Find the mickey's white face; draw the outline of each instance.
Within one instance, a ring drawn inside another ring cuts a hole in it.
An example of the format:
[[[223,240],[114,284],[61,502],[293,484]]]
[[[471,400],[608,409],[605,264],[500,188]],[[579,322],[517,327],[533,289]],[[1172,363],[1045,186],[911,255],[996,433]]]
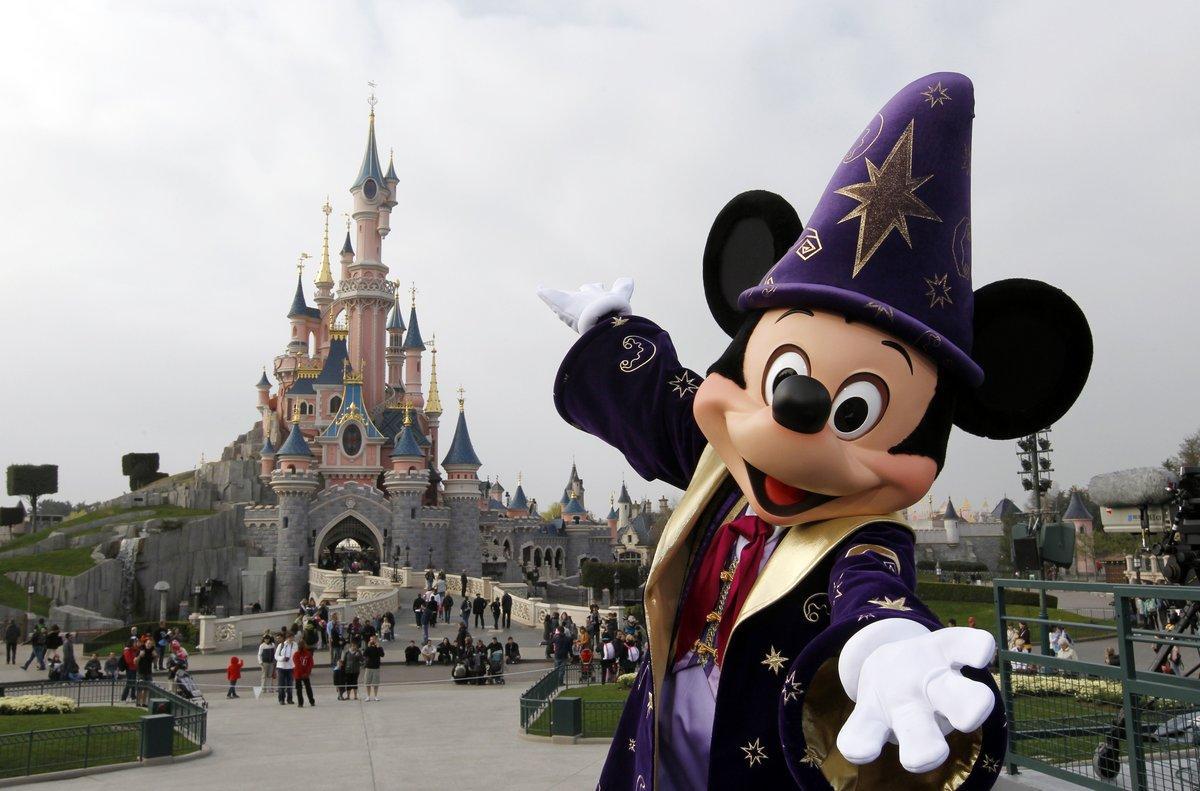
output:
[[[744,359],[745,389],[720,374],[709,374],[697,393],[693,409],[701,430],[716,450],[761,518],[775,524],[796,524],[843,516],[888,513],[914,504],[927,492],[938,472],[933,458],[888,452],[912,433],[924,416],[937,385],[936,364],[898,340],[866,324],[847,322],[842,315],[818,310],[778,309],[765,313],[749,338]]]

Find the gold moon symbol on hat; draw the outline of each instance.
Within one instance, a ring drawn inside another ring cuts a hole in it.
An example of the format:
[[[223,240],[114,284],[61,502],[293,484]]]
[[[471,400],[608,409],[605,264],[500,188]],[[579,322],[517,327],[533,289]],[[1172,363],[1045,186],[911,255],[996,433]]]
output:
[[[955,226],[952,236],[952,253],[957,273],[965,279],[970,279],[971,275],[971,223],[969,217],[963,217]]]
[[[841,163],[850,163],[867,152],[878,139],[882,131],[884,120],[882,114],[877,113],[864,129],[843,159]]]

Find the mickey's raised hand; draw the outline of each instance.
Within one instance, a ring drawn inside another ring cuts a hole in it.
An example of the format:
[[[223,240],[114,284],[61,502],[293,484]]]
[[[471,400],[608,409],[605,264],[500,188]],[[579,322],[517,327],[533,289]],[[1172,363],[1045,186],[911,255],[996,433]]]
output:
[[[583,284],[578,291],[568,292],[538,286],[537,294],[555,313],[565,323],[574,330],[582,334],[596,324],[603,317],[614,314],[625,315],[631,313],[630,298],[634,289],[634,281],[629,278],[617,278],[610,289],[606,289],[602,283]]]
[[[921,773],[938,767],[950,756],[944,735],[954,730],[970,733],[981,726],[993,709],[994,697],[988,686],[961,676],[960,669],[965,666],[985,668],[996,650],[993,636],[984,630],[968,628],[947,628],[931,632],[916,622],[893,619],[871,624],[848,641],[839,664],[839,674],[847,693],[857,704],[836,738],[838,749],[851,764],[865,764],[875,760],[888,740],[898,743],[900,763],[910,772]]]

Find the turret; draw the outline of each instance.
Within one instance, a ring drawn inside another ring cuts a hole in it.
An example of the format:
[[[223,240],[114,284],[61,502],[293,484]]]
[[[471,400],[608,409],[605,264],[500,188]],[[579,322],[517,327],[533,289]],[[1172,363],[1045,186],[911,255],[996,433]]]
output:
[[[258,393],[258,405],[261,407],[269,407],[271,384],[267,376],[265,365],[260,379],[256,386]]]
[[[480,572],[482,567],[478,530],[480,512],[477,504],[479,495],[479,481],[477,475],[481,463],[473,447],[466,423],[463,390],[459,387],[459,414],[454,436],[447,454],[442,463],[447,475],[444,483],[446,500],[451,510],[451,533],[447,538],[447,567],[453,569],[466,569],[470,572]]]
[[[947,499],[947,504],[942,516],[943,526],[946,536],[947,543],[956,545],[959,541],[959,523],[961,520],[951,500]]]
[[[426,347],[423,341],[418,323],[415,307],[415,297],[416,291],[415,286],[410,290],[411,298],[410,317],[408,323],[407,332],[403,344],[403,348],[405,359],[405,371],[404,386],[405,392],[417,409],[424,406],[422,387],[421,358]]]
[[[308,355],[308,341],[309,325],[313,316],[319,317],[319,312],[308,306],[305,297],[303,289],[303,258],[307,258],[307,254],[302,254],[302,259],[298,267],[297,284],[293,299],[287,315],[291,323],[291,334],[287,347],[287,353],[297,355]]]
[[[579,501],[575,492],[571,492],[568,504],[563,508],[562,513],[564,523],[571,524],[578,524],[587,516],[587,512]]]
[[[352,244],[350,231],[349,229],[351,220],[347,219],[347,231],[344,243],[339,255],[339,261],[341,265],[341,278],[343,281],[349,278],[348,268],[353,264],[354,256],[354,250]]]
[[[261,449],[260,454],[260,475],[264,480],[269,479],[274,469],[275,461],[276,451],[272,444],[269,436],[267,436]]]
[[[290,433],[275,455],[278,461],[280,469],[286,472],[300,472],[308,470],[312,463],[312,455],[311,450],[300,429],[300,417],[299,406],[293,408]]]
[[[622,483],[620,493],[617,499],[617,507],[619,526],[623,528],[628,525],[632,518],[632,501],[628,492],[624,480]]]
[[[507,513],[510,518],[524,517],[528,515],[530,506],[527,496],[523,489],[521,475],[518,473],[517,487],[512,497],[507,505]]]
[[[314,300],[323,318],[333,299],[334,282],[330,266],[329,241],[329,219],[332,209],[328,197],[321,209],[325,216],[321,259],[320,266],[315,281],[316,290]]]
[[[610,509],[607,515],[606,521],[610,532],[610,542],[614,544],[617,542],[617,538],[619,515],[613,501],[613,497],[610,494]]]
[[[400,281],[393,281],[394,293],[393,303],[386,327],[387,337],[386,356],[388,385],[396,392],[404,391],[403,375],[404,371],[404,352],[403,347],[405,326],[401,317],[400,294]]]
[[[424,471],[424,453],[413,430],[410,409],[406,403],[404,413],[404,420],[402,432],[395,438],[393,451],[391,455],[392,471],[401,474],[419,473]]]
[[[320,484],[320,478],[312,466],[313,459],[309,447],[300,430],[298,409],[293,412],[291,430],[287,439],[274,455],[278,465],[269,482],[278,499],[279,522],[276,529],[274,602],[279,603],[297,601],[307,586],[307,566],[311,559],[308,516],[311,498]]]

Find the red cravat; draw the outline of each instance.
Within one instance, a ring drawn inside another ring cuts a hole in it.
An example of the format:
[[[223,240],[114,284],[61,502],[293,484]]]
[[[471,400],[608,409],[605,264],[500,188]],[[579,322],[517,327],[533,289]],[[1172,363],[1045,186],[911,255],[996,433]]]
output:
[[[738,563],[718,624],[716,661],[720,666],[728,638],[740,610],[757,577],[767,541],[773,531],[773,526],[754,515],[746,515],[722,526],[704,557],[681,615],[675,654],[677,660],[683,657],[702,635],[718,601],[721,584],[720,576],[725,567],[738,538],[745,537],[748,542],[739,555]]]

